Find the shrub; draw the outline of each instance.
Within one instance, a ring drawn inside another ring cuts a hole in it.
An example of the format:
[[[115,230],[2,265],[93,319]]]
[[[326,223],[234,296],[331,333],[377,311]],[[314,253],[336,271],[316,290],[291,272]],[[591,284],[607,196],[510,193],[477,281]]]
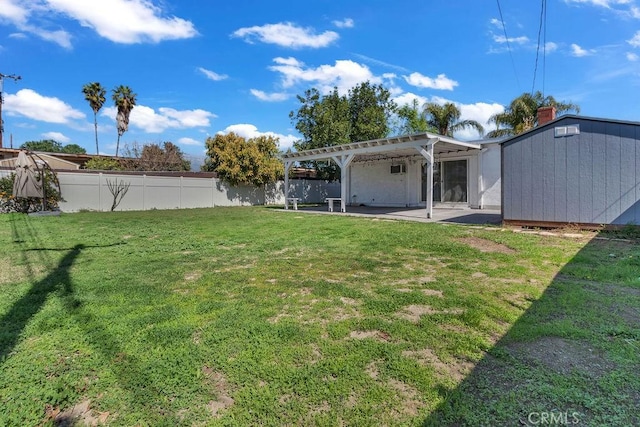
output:
[[[16,198],[13,194],[13,186],[16,174],[12,173],[11,175],[0,179],[0,213],[18,212],[25,213],[40,211],[42,210],[42,199],[34,197],[26,198]],[[50,209],[58,209],[60,201],[63,201],[59,190],[54,183],[56,179],[53,172],[46,170],[45,175],[46,207]]]

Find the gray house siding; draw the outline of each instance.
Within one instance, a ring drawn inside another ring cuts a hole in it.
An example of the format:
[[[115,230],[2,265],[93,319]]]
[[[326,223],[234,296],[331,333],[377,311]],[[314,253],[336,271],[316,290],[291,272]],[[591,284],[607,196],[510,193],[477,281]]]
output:
[[[502,144],[503,178],[503,219],[508,222],[607,224],[623,225],[628,224],[640,224],[640,123],[588,118],[576,116],[564,116],[552,122],[506,141]],[[556,137],[554,133],[555,127],[579,124],[580,134]]]

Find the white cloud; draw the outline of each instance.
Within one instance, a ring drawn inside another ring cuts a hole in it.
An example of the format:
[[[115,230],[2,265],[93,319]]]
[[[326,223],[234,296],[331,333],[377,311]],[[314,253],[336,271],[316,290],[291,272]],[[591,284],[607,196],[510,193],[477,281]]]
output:
[[[210,126],[210,119],[217,117],[215,114],[200,109],[179,111],[172,108],[161,107],[157,111],[147,106],[137,105],[132,110],[130,116],[130,124],[143,130],[148,133],[161,133],[169,129],[184,129]],[[116,107],[108,107],[103,110],[102,115],[110,118],[114,120],[117,112]]]
[[[26,23],[29,12],[25,7],[21,6],[14,0],[0,0],[0,17],[17,24],[22,24]]]
[[[557,50],[558,49],[558,45],[556,43],[552,42],[547,42],[545,45],[545,49],[546,53],[551,53]]]
[[[627,40],[627,43],[636,48],[640,47],[640,31],[637,31],[631,39]]]
[[[47,139],[51,139],[64,144],[68,143],[72,140],[70,138],[59,132],[47,132],[42,134],[43,137]]]
[[[177,140],[177,143],[182,145],[195,146],[202,146],[203,144],[202,142],[188,137],[182,137]]]
[[[18,116],[23,116],[34,120],[55,123],[66,124],[76,120],[81,120],[86,118],[85,114],[73,108],[59,99],[54,97],[48,97],[41,95],[30,89],[21,89],[15,94],[9,94],[5,96],[5,104],[4,109],[8,114]]]
[[[571,55],[575,57],[582,57],[590,55],[596,52],[592,49],[587,50],[574,43],[575,44],[571,44]]]
[[[18,32],[19,33],[13,33],[9,34],[9,38],[20,39],[24,39],[28,38],[26,34]]]
[[[243,39],[249,43],[253,43],[255,39],[263,43],[274,44],[285,47],[296,48],[302,48],[306,47],[313,48],[319,48],[328,46],[339,38],[338,33],[331,31],[326,31],[320,34],[316,34],[314,29],[309,27],[305,28],[297,26],[289,22],[284,23],[268,24],[261,26],[257,26],[241,28],[232,33],[232,37],[238,37]]]
[[[518,44],[522,45],[527,43],[529,42],[529,38],[525,36],[513,37],[506,38],[504,35],[493,35],[493,40],[497,43],[503,44],[508,42],[512,44]]]
[[[340,28],[352,28],[354,27],[354,23],[353,19],[349,18],[346,18],[342,20],[335,20],[331,22],[337,27]]]
[[[627,52],[626,55],[627,60],[631,62],[635,62],[639,60],[640,58],[636,53],[631,52]]]
[[[288,135],[279,134],[274,132],[266,131],[268,132],[262,132],[258,131],[257,127],[251,124],[235,124],[227,127],[222,131],[217,133],[225,135],[232,132],[247,139],[262,136],[271,136],[279,139],[279,150],[285,150],[292,147],[294,142],[301,138],[290,134]]]
[[[228,78],[228,76],[224,74],[219,74],[213,71],[206,69],[202,67],[198,67],[197,70],[207,77],[209,79],[215,81],[219,81],[224,80]]]
[[[270,66],[269,69],[277,72],[282,75],[282,83],[283,87],[287,88],[299,83],[310,84],[318,88],[321,93],[328,93],[336,86],[341,93],[345,93],[351,88],[364,81],[369,81],[373,84],[378,84],[382,83],[382,79],[374,75],[367,66],[348,60],[337,60],[334,65],[324,65],[314,68],[307,68],[305,64],[292,57],[287,58],[275,58],[274,61],[277,65]]]
[[[499,19],[495,18],[493,18],[490,20],[490,24],[496,27],[501,29],[502,27],[502,23]]]
[[[33,0],[23,4],[10,0],[0,0],[0,18],[5,18],[15,25],[22,31],[31,33],[45,40],[53,42],[65,48],[71,48],[71,35],[63,29],[51,30],[41,27],[40,23],[53,14],[60,14],[79,22],[81,26],[95,30],[99,35],[114,42],[127,44],[149,42],[157,43],[164,40],[191,38],[198,34],[192,22],[173,16],[164,16],[163,10],[148,0],[104,0],[91,2],[83,0]]]
[[[252,95],[259,99],[263,101],[270,102],[277,102],[287,100],[290,96],[289,94],[276,92],[272,93],[266,93],[263,91],[255,89],[251,89],[250,91]]]
[[[452,90],[459,85],[458,82],[447,78],[445,74],[440,74],[435,78],[428,77],[421,74],[417,72],[413,72],[408,76],[402,76],[408,84],[418,87],[435,89],[442,90]]]
[[[414,100],[418,100],[418,106],[421,108],[428,100],[428,98],[409,92],[407,92],[392,99],[397,105],[401,107],[405,105],[412,105]]]

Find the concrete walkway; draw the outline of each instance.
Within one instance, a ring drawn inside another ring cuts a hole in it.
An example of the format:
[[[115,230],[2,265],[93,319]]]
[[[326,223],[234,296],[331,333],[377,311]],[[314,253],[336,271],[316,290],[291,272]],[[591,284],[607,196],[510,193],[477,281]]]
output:
[[[422,222],[436,222],[485,225],[486,224],[497,225],[501,224],[501,210],[475,209],[464,207],[455,208],[449,207],[433,207],[433,219],[426,218],[426,208],[396,208],[353,206],[347,206],[347,213],[336,212],[328,212],[327,204],[311,207],[300,207],[298,211],[289,210],[289,212],[300,212],[333,215],[341,215],[367,217],[371,217],[383,219],[404,220]]]

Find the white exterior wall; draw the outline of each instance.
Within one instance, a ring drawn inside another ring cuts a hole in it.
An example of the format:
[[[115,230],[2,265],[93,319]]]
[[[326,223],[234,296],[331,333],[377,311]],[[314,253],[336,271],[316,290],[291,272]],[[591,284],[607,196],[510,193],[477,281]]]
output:
[[[410,206],[418,206],[420,194],[415,195],[416,174],[418,178],[417,182],[420,186],[420,165],[416,159],[404,159],[394,161],[388,160],[357,163],[352,163],[350,167],[351,178],[347,204],[356,205],[401,207]],[[406,173],[390,174],[392,164],[400,163],[406,163]]]
[[[400,207],[407,207],[426,206],[422,199],[422,169],[425,159],[419,156],[394,161],[385,160],[366,162],[361,163],[355,162],[350,165],[350,185],[348,197],[348,202],[353,205]],[[436,161],[444,161],[467,160],[467,185],[468,205],[473,208],[499,208],[501,201],[501,187],[500,178],[501,174],[500,145],[496,143],[483,145],[483,152],[475,151],[466,154],[454,153],[437,156]],[[391,164],[396,164],[405,162],[407,168],[405,174],[390,174]]]
[[[501,147],[499,143],[492,143],[483,145],[480,162],[481,164],[481,176],[480,189],[481,207],[488,209],[499,209],[501,205]]]

